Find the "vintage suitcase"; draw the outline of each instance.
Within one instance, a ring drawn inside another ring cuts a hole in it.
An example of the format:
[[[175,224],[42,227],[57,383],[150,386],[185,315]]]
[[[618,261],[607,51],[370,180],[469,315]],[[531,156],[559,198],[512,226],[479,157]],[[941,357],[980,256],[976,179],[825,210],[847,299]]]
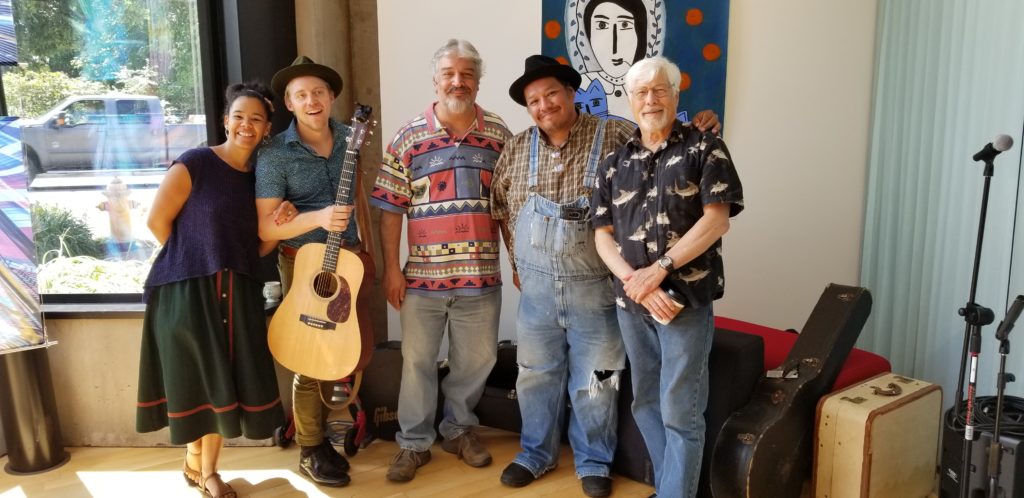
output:
[[[799,498],[804,481],[812,474],[815,405],[820,397],[829,392],[855,343],[870,312],[872,300],[867,288],[828,284],[784,362],[759,381],[748,404],[731,415],[723,426],[716,442],[711,461],[711,489],[715,498]]]
[[[817,406],[813,485],[815,498],[921,498],[930,496],[935,485],[942,400],[941,389],[938,385],[887,373],[821,398]]]

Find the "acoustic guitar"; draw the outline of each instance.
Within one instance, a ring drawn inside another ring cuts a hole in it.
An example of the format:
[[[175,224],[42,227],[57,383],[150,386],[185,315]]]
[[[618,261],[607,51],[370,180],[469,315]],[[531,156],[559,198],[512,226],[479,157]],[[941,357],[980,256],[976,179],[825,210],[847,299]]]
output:
[[[274,315],[269,326],[268,341],[271,353],[280,364],[292,371],[313,378],[324,380],[335,380],[350,375],[359,363],[362,347],[356,308],[356,300],[364,275],[363,263],[355,253],[341,249],[341,231],[330,231],[326,243],[307,243],[298,250],[295,258],[293,282],[289,291]],[[371,107],[357,104],[340,176],[335,205],[352,205],[358,154],[370,126]]]

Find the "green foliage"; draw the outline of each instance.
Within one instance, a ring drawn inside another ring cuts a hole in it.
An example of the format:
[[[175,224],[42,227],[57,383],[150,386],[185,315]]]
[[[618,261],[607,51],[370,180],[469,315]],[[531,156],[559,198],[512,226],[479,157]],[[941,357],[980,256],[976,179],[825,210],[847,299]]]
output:
[[[13,5],[21,68],[5,72],[4,81],[10,116],[35,117],[46,111],[63,98],[72,95],[104,93],[113,89],[124,93],[159,96],[164,103],[165,113],[181,119],[191,114],[202,114],[201,73],[197,27],[198,17],[195,0],[14,0]]]
[[[61,100],[72,95],[79,95],[105,93],[109,90],[107,86],[98,82],[89,81],[79,78],[72,78],[61,72],[52,72],[44,69],[36,70],[24,68],[20,68],[4,72],[4,84],[6,92],[9,114],[15,116],[33,118],[41,115],[50,109]]]
[[[65,73],[72,77],[79,76],[80,66],[76,60],[81,42],[79,32],[75,30],[73,20],[81,17],[78,0],[13,0],[12,6],[20,60],[33,68],[42,68]]]
[[[35,205],[31,208],[33,223],[33,236],[35,243],[38,262],[43,263],[56,257],[89,256],[102,259],[105,250],[103,242],[94,238],[91,230],[87,224],[68,210],[56,206],[42,205]]]

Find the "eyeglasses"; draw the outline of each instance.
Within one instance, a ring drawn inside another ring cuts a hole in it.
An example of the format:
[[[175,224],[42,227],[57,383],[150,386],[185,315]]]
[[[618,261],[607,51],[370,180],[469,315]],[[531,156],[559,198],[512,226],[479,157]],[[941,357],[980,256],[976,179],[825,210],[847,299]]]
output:
[[[631,94],[634,100],[645,100],[648,96],[653,94],[654,97],[659,100],[664,98],[670,94],[670,88],[666,86],[658,86],[660,87],[648,88],[644,87],[632,91]]]

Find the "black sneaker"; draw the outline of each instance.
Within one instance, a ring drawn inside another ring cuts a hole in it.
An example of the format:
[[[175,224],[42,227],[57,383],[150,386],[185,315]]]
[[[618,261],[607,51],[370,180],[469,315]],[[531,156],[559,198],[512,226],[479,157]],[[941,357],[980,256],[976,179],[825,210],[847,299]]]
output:
[[[524,487],[537,479],[530,470],[519,464],[512,462],[503,471],[500,478],[501,483],[507,486],[514,487]]]
[[[594,498],[605,497],[611,495],[612,482],[612,478],[601,476],[585,476],[581,479],[583,492],[586,496]]]
[[[334,487],[347,486],[351,481],[346,471],[340,469],[332,460],[330,453],[337,454],[332,448],[322,445],[311,448],[303,448],[302,455],[300,459],[300,473],[306,476],[312,481],[320,485]]]

